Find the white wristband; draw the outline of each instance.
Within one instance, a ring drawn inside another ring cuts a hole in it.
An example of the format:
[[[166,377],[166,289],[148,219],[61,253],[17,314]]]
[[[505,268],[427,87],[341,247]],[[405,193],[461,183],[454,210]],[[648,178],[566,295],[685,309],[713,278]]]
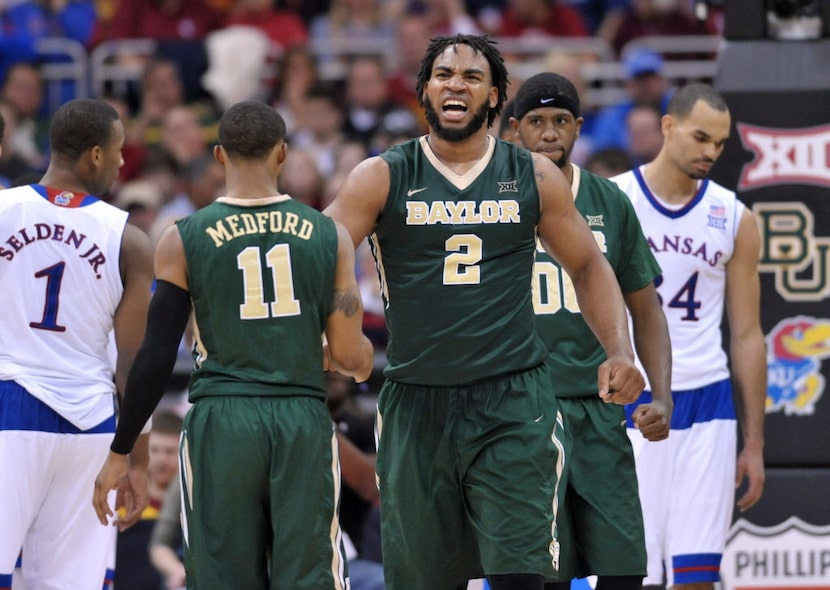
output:
[[[147,421],[140,433],[141,435],[150,433],[152,426],[152,417],[150,417]]]

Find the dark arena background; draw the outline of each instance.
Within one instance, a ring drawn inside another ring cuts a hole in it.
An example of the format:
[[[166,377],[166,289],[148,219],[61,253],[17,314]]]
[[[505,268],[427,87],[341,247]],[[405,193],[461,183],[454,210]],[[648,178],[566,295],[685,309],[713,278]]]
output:
[[[736,516],[722,565],[723,588],[735,590],[830,588],[830,393],[826,389],[830,370],[830,134],[830,0],[771,0],[747,2],[732,0],[725,2],[724,39],[719,55],[715,86],[722,92],[732,111],[733,131],[724,153],[712,173],[713,180],[737,191],[740,199],[756,213],[761,234],[762,325],[767,342],[768,378],[765,455],[767,478],[764,496],[756,506]]]

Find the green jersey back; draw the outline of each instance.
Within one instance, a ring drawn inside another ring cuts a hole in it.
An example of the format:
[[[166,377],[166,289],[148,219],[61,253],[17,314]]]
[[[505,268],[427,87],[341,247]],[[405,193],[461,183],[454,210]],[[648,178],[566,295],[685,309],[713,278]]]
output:
[[[597,396],[597,368],[606,358],[605,352],[582,316],[571,280],[556,262],[538,246],[534,268],[533,302],[540,334],[550,350],[558,385],[556,393],[558,397]],[[641,289],[660,274],[660,268],[652,254],[630,201],[613,182],[573,166],[572,192],[576,195],[575,206],[585,218],[598,244],[614,271],[624,294]]]
[[[286,396],[297,395],[325,397],[321,337],[332,302],[337,254],[337,232],[333,221],[318,211],[286,196],[250,201],[221,199],[177,222],[187,261],[189,286],[194,310],[194,358],[197,364],[190,381],[190,399],[194,400],[208,396]]]
[[[380,274],[389,332],[387,378],[405,383],[440,386],[462,385],[535,367],[543,362],[547,351],[535,328],[530,289],[536,230],[540,214],[539,196],[530,153],[492,137],[488,154],[468,173],[458,176],[439,161],[423,136],[392,148],[380,156],[389,164],[391,189],[371,242]]]

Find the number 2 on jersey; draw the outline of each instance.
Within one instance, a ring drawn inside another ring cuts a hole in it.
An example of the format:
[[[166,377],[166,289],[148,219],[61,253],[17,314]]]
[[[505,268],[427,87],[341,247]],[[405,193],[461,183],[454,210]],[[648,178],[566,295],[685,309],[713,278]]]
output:
[[[470,284],[480,284],[480,269],[478,265],[482,257],[482,241],[480,237],[474,234],[457,234],[447,239],[445,243],[445,249],[451,253],[444,258],[443,284],[447,285]]]
[[[264,319],[270,317],[283,317],[301,315],[300,301],[295,298],[291,265],[290,248],[288,244],[277,244],[266,253],[265,260],[270,271],[274,295],[274,301],[267,303],[264,297],[264,279],[259,247],[246,247],[237,256],[237,264],[243,275],[244,303],[240,305],[240,318],[244,320]]]

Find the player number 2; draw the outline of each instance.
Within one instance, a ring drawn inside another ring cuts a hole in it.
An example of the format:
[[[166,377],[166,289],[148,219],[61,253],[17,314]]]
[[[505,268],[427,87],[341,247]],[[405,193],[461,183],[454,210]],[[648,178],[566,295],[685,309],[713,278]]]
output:
[[[240,305],[240,318],[244,320],[264,319],[270,317],[280,317],[295,316],[301,313],[300,302],[295,298],[291,268],[290,248],[288,244],[277,244],[266,253],[265,260],[270,271],[275,299],[269,303],[265,301],[263,284],[265,279],[262,267],[259,247],[247,247],[237,255],[237,264],[243,275],[244,303]]]
[[[445,249],[451,253],[444,259],[443,281],[444,285],[475,284],[480,284],[480,269],[478,265],[482,257],[482,239],[475,234],[456,234],[445,241]]]

